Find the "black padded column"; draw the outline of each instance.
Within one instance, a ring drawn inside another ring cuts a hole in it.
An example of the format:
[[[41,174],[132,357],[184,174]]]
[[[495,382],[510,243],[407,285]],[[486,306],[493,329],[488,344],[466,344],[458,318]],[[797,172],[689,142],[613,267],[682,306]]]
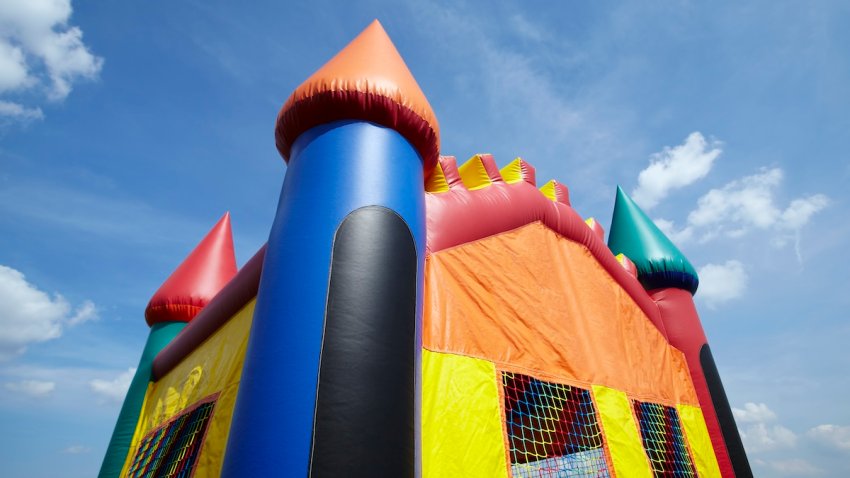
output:
[[[378,206],[369,206],[357,210],[348,215],[339,227],[334,240],[319,375],[309,475],[316,478],[345,477],[413,477],[415,468],[415,357],[417,260],[414,239],[407,225],[394,211]]]

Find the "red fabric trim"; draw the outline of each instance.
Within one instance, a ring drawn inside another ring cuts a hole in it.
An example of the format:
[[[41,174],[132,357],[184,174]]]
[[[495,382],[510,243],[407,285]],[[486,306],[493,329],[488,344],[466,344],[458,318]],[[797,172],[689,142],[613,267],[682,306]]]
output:
[[[722,476],[731,477],[735,476],[726,444],[700,360],[700,350],[707,340],[690,292],[676,288],[665,288],[649,291],[650,296],[656,303],[669,334],[668,339],[670,344],[680,350],[685,356],[692,380],[706,424]]]
[[[340,120],[364,120],[394,129],[407,139],[418,152],[422,159],[426,178],[436,165],[439,154],[439,142],[437,133],[427,121],[411,109],[391,98],[377,93],[341,90],[316,93],[281,110],[278,116],[275,132],[276,146],[281,155],[288,161],[292,145],[301,134],[316,126]]]
[[[145,312],[145,316],[148,324],[152,325],[156,323],[177,321],[190,322],[206,304],[207,300],[189,297],[172,297],[173,302],[155,305],[150,303]],[[193,302],[187,304],[186,302]]]

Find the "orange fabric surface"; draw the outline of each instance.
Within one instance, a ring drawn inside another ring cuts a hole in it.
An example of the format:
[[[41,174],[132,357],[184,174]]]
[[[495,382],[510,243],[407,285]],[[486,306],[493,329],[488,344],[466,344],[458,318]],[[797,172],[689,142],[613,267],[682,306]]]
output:
[[[671,370],[673,378],[673,384],[676,389],[676,396],[681,398],[676,405],[685,404],[695,406],[699,406],[699,402],[684,353],[672,346],[668,346],[671,354]]]
[[[495,362],[498,368],[588,388],[592,385],[602,385],[623,391],[633,398],[674,406],[678,404],[698,405],[683,355],[671,347],[632,299],[583,246],[560,236],[538,221],[511,231],[431,254],[426,258],[423,345],[428,350],[466,355]]]
[[[387,99],[420,119],[430,131],[418,131],[422,138],[407,137],[415,146],[421,144],[426,150],[421,151],[427,170],[433,168],[439,153],[439,124],[429,102],[390,39],[376,19],[348,45],[298,87],[294,91],[283,106],[278,119],[278,147],[284,157],[288,158],[291,144],[300,133],[306,130],[306,125],[298,126],[282,122],[291,111],[298,109],[300,103],[324,94],[345,92],[353,95],[336,95],[337,101],[346,102],[353,101],[362,102],[362,110],[389,108],[384,102],[371,99],[375,97]],[[390,116],[399,121],[398,116],[405,116],[404,112],[400,110]],[[401,125],[384,125],[396,128]],[[300,131],[288,131],[293,128]]]

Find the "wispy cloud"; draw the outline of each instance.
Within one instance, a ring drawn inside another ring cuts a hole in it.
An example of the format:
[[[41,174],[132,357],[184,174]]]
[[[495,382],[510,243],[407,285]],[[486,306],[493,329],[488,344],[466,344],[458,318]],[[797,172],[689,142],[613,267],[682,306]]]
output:
[[[746,402],[743,409],[733,408],[733,414],[737,422],[747,423],[770,422],[776,420],[777,416],[766,404],[760,403]]]
[[[32,398],[43,398],[52,394],[56,387],[55,382],[49,381],[26,380],[15,382],[11,382],[4,384],[6,390]]]
[[[514,32],[524,39],[535,42],[541,42],[550,37],[547,31],[539,26],[532,23],[523,15],[519,13],[516,13],[510,17],[510,24]]]
[[[523,128],[517,132],[527,133],[536,130],[548,137],[550,145],[570,138],[570,132],[584,126],[582,119],[585,115],[569,99],[550,74],[537,65],[534,57],[520,52],[496,41],[496,37],[487,29],[486,24],[445,5],[424,4],[423,9],[435,23],[439,24],[446,33],[462,36],[467,40],[452,44],[463,45],[464,51],[456,53],[476,63],[466,71],[475,71],[487,76],[485,81],[476,81],[475,90],[489,101],[490,116],[509,120],[521,117],[526,121]],[[532,24],[524,16],[516,15],[511,18],[513,29],[520,37],[536,41],[542,40],[545,34],[541,28]]]
[[[5,39],[0,41],[0,93],[11,90],[17,89],[31,85],[34,81],[29,74],[24,53],[21,48],[12,44]]]
[[[696,208],[689,213],[685,227],[677,228],[673,222],[664,219],[656,220],[666,231],[683,241],[694,239],[704,243],[719,238],[739,238],[757,230],[778,247],[783,247],[793,239],[798,260],[802,261],[799,245],[800,233],[815,215],[830,204],[829,198],[823,194],[814,194],[793,199],[788,205],[783,207],[776,197],[785,175],[781,168],[764,168],[755,174],[731,181],[722,187],[712,189],[698,200]]]
[[[73,315],[68,319],[67,324],[71,326],[75,326],[90,321],[97,320],[99,317],[99,313],[97,308],[93,302],[89,300],[85,300],[81,304],[75,311]]]
[[[741,431],[741,435],[747,451],[754,454],[762,452],[794,448],[797,442],[797,435],[789,429],[779,424],[769,424],[760,422],[748,426]]]
[[[789,459],[767,460],[769,461],[760,460],[760,463],[772,471],[781,475],[798,477],[801,476],[816,476],[821,475],[826,471],[804,459],[794,458],[796,459]]]
[[[772,228],[779,230],[796,230],[806,225],[812,215],[827,206],[828,200],[824,195],[818,194],[796,199],[783,210],[777,203],[775,194],[784,177],[784,172],[781,168],[762,169],[759,173],[733,181],[718,189],[713,189],[699,199],[697,208],[688,215],[688,226],[707,230],[712,236],[722,234],[733,237],[739,236],[754,228],[765,230]]]
[[[44,115],[40,108],[33,108],[27,107],[18,103],[0,100],[0,126],[12,123],[17,123],[26,124],[36,120],[42,119]],[[0,70],[2,70],[2,65],[0,65]]]
[[[747,403],[743,409],[733,408],[733,412],[737,420],[747,425],[740,430],[746,450],[750,454],[758,454],[763,452],[793,448],[796,444],[798,439],[797,435],[789,429],[777,423],[777,416],[765,403]]]
[[[850,426],[841,426],[829,424],[825,424],[814,427],[807,432],[808,436],[817,442],[842,451],[850,451]]]
[[[96,379],[89,381],[90,390],[106,401],[116,403],[120,403],[124,399],[136,370],[135,368],[131,368],[112,379]]]
[[[607,176],[613,163],[628,153],[627,139],[618,128],[626,114],[620,109],[612,113],[602,99],[592,95],[584,84],[582,88],[568,79],[587,72],[583,67],[590,59],[586,51],[517,9],[490,17],[469,10],[465,3],[416,2],[415,14],[427,27],[421,34],[436,43],[432,51],[445,52],[451,59],[441,58],[438,64],[464,64],[463,69],[451,68],[441,71],[455,82],[450,86],[466,98],[462,105],[475,110],[451,111],[457,105],[445,105],[449,118],[468,118],[462,125],[452,125],[465,131],[468,139],[454,140],[455,145],[466,143],[477,152],[485,151],[524,157],[537,167],[539,179],[549,174],[579,178],[571,187],[583,193],[576,196],[591,202],[604,197],[608,202],[609,190],[600,186],[610,180]],[[463,155],[467,152],[450,150],[445,153]],[[535,44],[536,48],[522,48],[530,44]]]
[[[653,221],[664,234],[676,244],[683,244],[692,240],[693,234],[694,232],[692,228],[677,229],[674,222],[663,218],[655,218]]]
[[[100,192],[71,187],[41,180],[18,179],[14,181],[0,181],[0,214],[63,229],[74,231],[74,236],[96,236],[136,244],[179,243],[196,236],[203,228],[193,220],[179,217],[172,213],[158,210],[144,201],[112,191]]]
[[[672,191],[688,186],[703,178],[710,172],[715,160],[719,157],[722,151],[717,141],[708,142],[700,132],[692,132],[682,144],[672,147],[665,146],[662,151],[652,155],[650,159],[650,165],[638,174],[638,185],[632,195],[635,201],[645,209],[652,209]]]
[[[91,448],[87,446],[76,444],[78,445],[71,445],[63,449],[62,452],[66,454],[80,454],[89,453],[91,450]]]
[[[123,400],[124,383],[129,384],[132,374],[128,374],[128,369],[115,369],[113,363],[98,363],[91,367],[65,366],[72,363],[84,363],[78,358],[70,357],[62,362],[43,361],[51,365],[35,365],[26,359],[0,364],[0,410],[38,410],[42,412],[100,419],[113,420]],[[119,357],[112,361],[138,360],[138,350],[134,357]],[[98,392],[92,383],[98,383]],[[33,399],[40,393],[38,401]],[[93,402],[100,405],[93,407]],[[30,382],[34,384],[21,385]]]
[[[785,174],[781,168],[760,168],[757,173],[735,179],[718,188],[711,189],[699,198],[695,208],[688,213],[684,226],[677,226],[674,221],[664,218],[654,218],[655,222],[662,231],[675,242],[680,244],[695,240],[704,243],[721,238],[738,239],[757,230],[768,242],[780,248],[793,241],[798,262],[803,263],[800,242],[801,232],[814,216],[830,204],[829,197],[820,193],[797,197],[784,206],[777,199]],[[650,157],[650,165],[638,173],[638,184],[633,193],[634,200],[646,209],[654,208],[673,191],[693,185],[711,172],[722,152],[720,140],[707,141],[699,131],[690,134],[682,144],[672,147],[667,146]],[[732,275],[740,281],[747,280],[739,261],[729,261],[722,269],[717,265],[706,265],[706,273]],[[730,288],[712,289],[709,284],[714,277],[709,276],[702,295],[704,299],[716,292],[721,294],[716,297],[721,301],[732,292]]]
[[[27,281],[23,273],[12,268],[0,265],[0,361],[8,360],[23,353],[29,344],[47,341],[61,336],[66,326],[73,326],[97,318],[97,307],[90,301],[84,301],[73,313],[70,303],[60,295],[56,294],[52,297]]]

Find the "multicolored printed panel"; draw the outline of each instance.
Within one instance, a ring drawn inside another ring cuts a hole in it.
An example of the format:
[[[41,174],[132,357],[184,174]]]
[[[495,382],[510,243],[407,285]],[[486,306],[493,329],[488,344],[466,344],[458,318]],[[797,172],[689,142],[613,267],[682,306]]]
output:
[[[186,478],[191,477],[215,403],[215,401],[206,401],[190,409],[177,417],[170,422],[147,435],[140,443],[126,476],[133,478]]]
[[[525,375],[503,372],[502,377],[504,391],[506,427],[509,438],[512,476],[516,478],[581,477],[610,477],[603,447],[603,439],[590,391],[571,386],[539,380]]]
[[[674,478],[689,478],[697,476],[693,462],[686,445],[679,418],[675,408],[652,403],[641,402],[634,400],[633,404],[634,412],[639,424],[641,438],[655,477]]]

